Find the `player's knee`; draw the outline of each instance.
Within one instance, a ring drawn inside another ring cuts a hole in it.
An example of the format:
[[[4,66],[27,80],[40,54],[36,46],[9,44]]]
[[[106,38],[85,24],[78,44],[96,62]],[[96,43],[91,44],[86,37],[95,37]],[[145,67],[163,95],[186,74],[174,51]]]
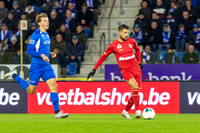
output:
[[[29,94],[34,94],[36,91],[36,89],[31,89],[27,88],[26,92]]]
[[[139,89],[139,86],[136,84],[134,84],[130,87],[134,89]]]
[[[55,92],[56,91],[57,93],[57,84],[55,83],[56,84],[52,84],[50,88],[51,88],[51,90]]]

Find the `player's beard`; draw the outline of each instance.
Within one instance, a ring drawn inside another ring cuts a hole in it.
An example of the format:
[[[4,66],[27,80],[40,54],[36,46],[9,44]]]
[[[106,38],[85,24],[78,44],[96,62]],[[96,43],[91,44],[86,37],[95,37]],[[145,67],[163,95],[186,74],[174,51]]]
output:
[[[126,41],[127,37],[125,38],[124,39],[121,35],[120,38],[120,39],[124,41]]]

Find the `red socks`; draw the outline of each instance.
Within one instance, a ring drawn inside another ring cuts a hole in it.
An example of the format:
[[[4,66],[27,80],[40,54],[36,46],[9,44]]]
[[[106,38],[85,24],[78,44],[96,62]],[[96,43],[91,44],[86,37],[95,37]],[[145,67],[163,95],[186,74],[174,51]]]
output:
[[[128,112],[132,106],[133,106],[134,102],[132,97],[130,97],[128,101],[128,105],[127,103],[125,110],[126,111]]]
[[[139,110],[139,93],[138,95],[139,90],[137,89],[133,89],[133,96],[129,98],[128,103],[126,106],[125,111],[129,112],[128,111],[130,110],[134,103],[135,103],[135,109],[138,110]]]
[[[133,97],[132,95],[133,99],[133,100],[135,104],[135,109],[138,110],[139,110],[139,93],[138,95],[139,90],[137,89],[133,89]]]

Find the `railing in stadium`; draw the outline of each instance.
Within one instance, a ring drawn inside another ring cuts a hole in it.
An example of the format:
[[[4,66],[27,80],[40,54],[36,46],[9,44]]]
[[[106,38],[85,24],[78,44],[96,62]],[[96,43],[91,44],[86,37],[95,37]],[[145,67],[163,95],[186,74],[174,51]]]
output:
[[[101,57],[102,53],[105,51],[106,47],[106,40],[105,33],[103,32],[100,38],[99,46],[100,48],[99,56]],[[100,72],[103,73],[104,72],[101,64],[100,68]],[[102,43],[103,43],[104,44],[102,44]],[[103,45],[103,48],[102,46]]]

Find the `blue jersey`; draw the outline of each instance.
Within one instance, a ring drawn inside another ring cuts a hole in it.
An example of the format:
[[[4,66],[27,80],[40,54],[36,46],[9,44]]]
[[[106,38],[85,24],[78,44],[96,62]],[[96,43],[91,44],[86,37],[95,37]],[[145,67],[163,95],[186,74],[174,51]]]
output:
[[[45,32],[40,31],[39,27],[31,36],[28,46],[27,53],[31,55],[32,55],[32,60],[31,64],[48,64],[48,65],[50,64],[46,62],[42,59],[41,54],[43,54],[47,56],[49,59],[50,51],[50,40],[49,36],[47,32],[43,33]]]

